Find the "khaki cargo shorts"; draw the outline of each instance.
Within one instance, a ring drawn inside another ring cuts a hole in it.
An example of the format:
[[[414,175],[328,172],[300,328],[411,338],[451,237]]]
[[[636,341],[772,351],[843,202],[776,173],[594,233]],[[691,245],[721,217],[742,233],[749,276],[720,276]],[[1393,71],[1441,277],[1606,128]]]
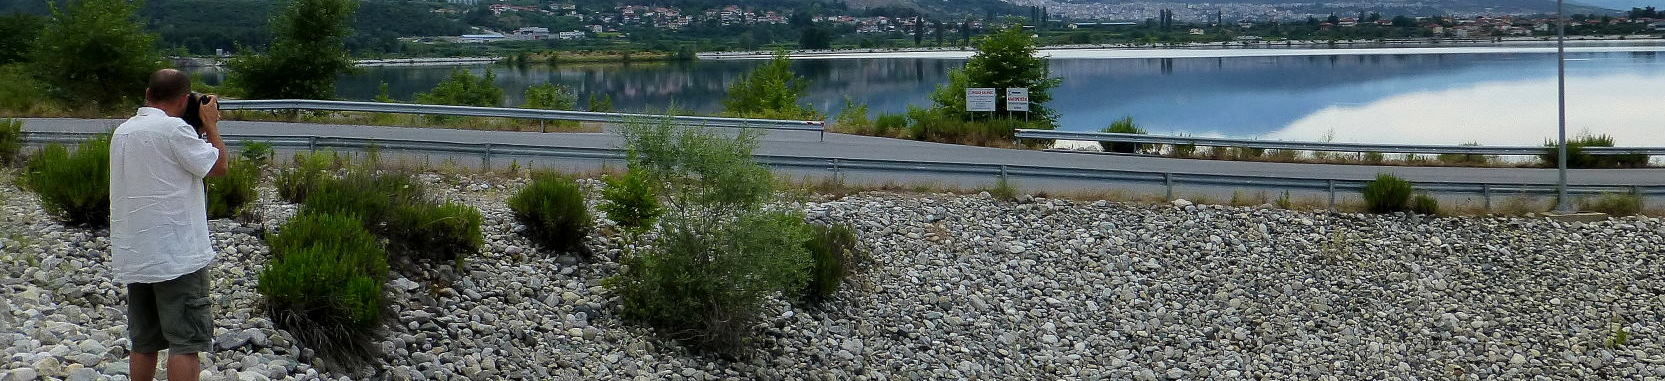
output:
[[[207,352],[211,349],[213,326],[208,291],[207,267],[171,280],[158,283],[128,283],[128,331],[132,351],[138,353],[154,353],[167,348],[170,355],[189,354]]]

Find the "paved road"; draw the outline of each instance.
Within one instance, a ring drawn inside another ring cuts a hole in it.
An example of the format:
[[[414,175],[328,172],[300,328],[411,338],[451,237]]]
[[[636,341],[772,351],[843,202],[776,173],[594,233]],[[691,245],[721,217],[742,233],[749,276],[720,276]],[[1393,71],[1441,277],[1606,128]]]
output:
[[[1368,180],[1383,172],[1394,173],[1415,182],[1481,182],[1501,184],[1554,184],[1556,172],[1552,169],[1405,167],[1248,162],[1082,154],[976,147],[828,133],[823,143],[814,132],[772,131],[763,136],[758,153],[820,158],[878,159],[1045,166],[1166,172],[1178,174],[1229,174],[1298,179]],[[222,128],[226,134],[246,134],[414,139],[434,141],[540,145],[581,148],[615,148],[622,142],[618,135],[609,133],[545,133],[261,122],[227,121]],[[1569,181],[1576,185],[1665,185],[1665,169],[1631,169],[1627,170],[1572,170]],[[914,173],[868,173],[862,182],[911,182],[920,181],[967,188],[986,186],[990,180],[985,177],[944,175],[931,176]],[[29,131],[92,132],[112,129],[120,120],[54,119],[24,119],[24,130]],[[1054,180],[1024,182],[1025,187],[1060,188],[1103,187],[1103,182]],[[1154,187],[1127,186],[1131,191],[1150,192]]]

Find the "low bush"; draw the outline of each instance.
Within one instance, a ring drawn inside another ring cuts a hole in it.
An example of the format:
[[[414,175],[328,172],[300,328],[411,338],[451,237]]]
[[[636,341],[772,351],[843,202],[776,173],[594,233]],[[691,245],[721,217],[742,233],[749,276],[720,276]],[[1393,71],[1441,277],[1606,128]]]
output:
[[[1428,215],[1440,215],[1440,209],[1438,200],[1427,194],[1417,194],[1410,202],[1410,211],[1417,214]]]
[[[320,180],[330,178],[328,171],[339,167],[338,159],[334,153],[328,152],[296,153],[291,166],[279,170],[275,177],[274,184],[280,197],[291,203],[303,203],[307,196]]]
[[[240,151],[240,158],[244,161],[254,165],[258,168],[264,168],[270,164],[270,160],[274,152],[271,144],[263,142],[245,142]]]
[[[846,96],[843,106],[839,113],[835,116],[832,124],[832,128],[834,132],[862,135],[872,135],[872,131],[873,121],[869,119],[868,112],[869,108],[866,104],[858,103],[853,98]]]
[[[1409,206],[1409,201],[1414,190],[1412,183],[1390,174],[1383,173],[1378,175],[1376,180],[1367,183],[1362,192],[1368,211],[1372,213],[1389,213],[1406,211]]]
[[[399,252],[420,258],[436,261],[454,261],[463,255],[476,253],[483,247],[483,236],[481,230],[482,216],[477,210],[467,205],[452,203],[439,204],[416,203],[396,206],[389,214],[384,231],[390,243]]]
[[[1011,202],[1016,201],[1019,195],[1019,191],[1011,183],[1007,178],[1003,176],[997,179],[996,184],[986,190],[994,199]]]
[[[206,197],[207,218],[214,219],[231,218],[236,216],[248,205],[258,199],[256,188],[261,176],[261,166],[256,162],[240,159],[229,162],[227,172],[222,176],[204,178]]]
[[[895,136],[908,129],[908,120],[907,115],[897,114],[881,113],[874,123],[874,135],[888,137]]]
[[[747,343],[764,310],[763,302],[773,295],[803,291],[812,261],[804,246],[810,235],[801,214],[769,211],[764,205],[773,198],[773,176],[750,157],[757,144],[755,133],[743,132],[733,139],[699,128],[676,127],[664,119],[629,122],[623,130],[631,170],[640,171],[670,204],[660,221],[652,242],[620,257],[621,272],[604,283],[620,297],[624,318],[651,326],[660,334],[701,349],[734,355]]]
[[[857,240],[853,232],[849,227],[842,225],[829,226],[823,225],[809,225],[810,237],[805,243],[805,249],[809,252],[813,262],[808,280],[808,286],[804,292],[803,300],[810,303],[818,303],[831,298],[837,291],[844,278],[851,274],[862,255],[856,247]]]
[[[602,191],[604,203],[598,208],[606,214],[608,219],[617,223],[625,230],[634,234],[640,234],[651,229],[655,221],[663,212],[662,207],[652,186],[640,171],[630,171],[621,176],[610,176],[606,178],[606,185]]]
[[[1386,160],[1385,154],[1378,152],[1366,152],[1361,154],[1360,160],[1366,163],[1375,164],[1379,164],[1385,162]]]
[[[1192,144],[1179,144],[1171,146],[1170,157],[1187,158],[1194,157],[1197,153],[1198,149],[1196,145]]]
[[[1439,154],[1436,159],[1443,164],[1451,165],[1472,166],[1484,166],[1496,161],[1496,157],[1487,155],[1475,154]],[[1463,143],[1459,146],[1474,147],[1479,147],[1478,142]]]
[[[110,209],[109,187],[110,181],[109,136],[100,136],[79,145],[73,154],[64,146],[56,144],[48,145],[29,161],[24,178],[27,188],[39,195],[43,209],[70,225],[83,225],[93,227],[104,227],[109,225]]]
[[[1584,153],[1583,147],[1615,147],[1615,141],[1610,135],[1592,135],[1586,134],[1569,139],[1567,143],[1567,168],[1633,168],[1646,167],[1649,163],[1649,157],[1645,155],[1593,155]],[[1558,146],[1555,141],[1546,141],[1546,152],[1539,157],[1543,166],[1553,168],[1558,166],[1559,154]]]
[[[507,203],[516,219],[526,227],[524,234],[531,240],[548,249],[589,255],[584,242],[592,225],[591,217],[585,203],[583,191],[574,180],[549,173],[534,174],[532,183],[508,199]]]
[[[13,119],[0,119],[0,167],[7,167],[19,164],[21,159],[22,139],[21,121]]]
[[[1138,134],[1142,135],[1147,133],[1147,131],[1137,126],[1131,117],[1124,117],[1113,122],[1107,127],[1100,132],[1109,133]],[[1148,145],[1136,143],[1116,142],[1100,142],[1100,146],[1104,152],[1127,153],[1139,153],[1144,152],[1148,149]]]
[[[1013,144],[1016,129],[1050,129],[1050,125],[1042,121],[1028,122],[1019,119],[999,118],[983,120],[962,120],[960,115],[946,112],[940,109],[929,109],[910,107],[907,113],[908,122],[904,137],[915,140],[982,146],[1009,146]],[[1026,140],[1025,145],[1039,148],[1050,147],[1052,142],[1044,140]]]
[[[1603,213],[1616,217],[1637,215],[1642,212],[1644,205],[1642,197],[1638,195],[1629,193],[1612,193],[1582,200],[1580,210]]]
[[[301,213],[328,214],[358,218],[369,231],[386,233],[383,228],[395,208],[425,202],[422,186],[409,174],[393,172],[374,174],[362,171],[355,171],[339,179],[324,179],[315,184],[302,204]]]
[[[371,359],[374,335],[382,321],[383,294],[381,286],[387,277],[386,254],[379,241],[351,217],[302,213],[283,225],[276,234],[266,237],[273,256],[259,275],[257,289],[264,297],[273,322],[279,327],[295,335],[301,344],[316,351],[324,358],[351,364]]]

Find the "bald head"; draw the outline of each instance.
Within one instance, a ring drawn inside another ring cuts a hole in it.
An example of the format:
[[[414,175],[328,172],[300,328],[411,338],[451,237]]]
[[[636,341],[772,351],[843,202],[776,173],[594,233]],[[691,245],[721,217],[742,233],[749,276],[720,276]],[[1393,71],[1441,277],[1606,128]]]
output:
[[[191,79],[184,73],[175,69],[162,69],[153,73],[149,79],[146,91],[146,102],[155,105],[176,102],[191,91]]]

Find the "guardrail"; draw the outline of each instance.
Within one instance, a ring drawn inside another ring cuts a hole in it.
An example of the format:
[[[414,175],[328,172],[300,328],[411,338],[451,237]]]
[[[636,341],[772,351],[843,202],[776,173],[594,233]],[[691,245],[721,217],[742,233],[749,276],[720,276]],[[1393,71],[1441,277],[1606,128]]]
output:
[[[1491,155],[1542,155],[1550,148],[1543,146],[1479,146],[1388,144],[1313,142],[1171,136],[1118,133],[1087,132],[1021,129],[1014,135],[1020,139],[1042,139],[1153,144],[1169,144],[1223,147],[1233,147],[1311,151],[1404,153],[1413,154],[1468,154]],[[1630,154],[1653,155],[1665,155],[1665,147],[1583,147],[1581,152],[1593,155],[1623,155]]]
[[[303,110],[367,112],[507,118],[612,123],[620,123],[639,118],[667,118],[662,115],[554,110],[392,103],[318,100],[225,100],[220,103],[221,110]],[[820,133],[824,141],[825,123],[820,121],[804,121],[692,116],[670,116],[672,121],[681,125],[694,125],[710,127],[743,128],[778,130],[810,131]]]
[[[1173,200],[1176,186],[1183,185],[1260,188],[1327,192],[1330,207],[1334,207],[1341,192],[1359,192],[1370,179],[1285,178],[1281,177],[1085,168],[1068,168],[990,163],[973,163],[768,155],[754,155],[760,163],[774,168],[791,169],[826,170],[837,176],[845,171],[871,171],[1004,177],[1022,177],[1076,180],[1097,180],[1126,183],[1154,184],[1164,187],[1168,198]],[[226,143],[234,146],[253,141],[268,143],[277,148],[314,150],[331,148],[344,149],[365,149],[373,147],[381,150],[433,152],[480,156],[483,168],[490,169],[493,158],[502,156],[594,160],[624,160],[625,152],[612,148],[553,147],[537,145],[436,141],[374,138],[279,135],[225,135]],[[1416,182],[1417,188],[1435,193],[1483,196],[1486,209],[1490,210],[1495,195],[1555,196],[1556,184],[1515,184],[1468,182]],[[1665,196],[1665,185],[1581,184],[1569,187],[1569,195],[1595,195],[1611,193],[1632,193],[1645,196]],[[25,141],[32,144],[78,142],[101,133],[63,132],[24,132]]]

